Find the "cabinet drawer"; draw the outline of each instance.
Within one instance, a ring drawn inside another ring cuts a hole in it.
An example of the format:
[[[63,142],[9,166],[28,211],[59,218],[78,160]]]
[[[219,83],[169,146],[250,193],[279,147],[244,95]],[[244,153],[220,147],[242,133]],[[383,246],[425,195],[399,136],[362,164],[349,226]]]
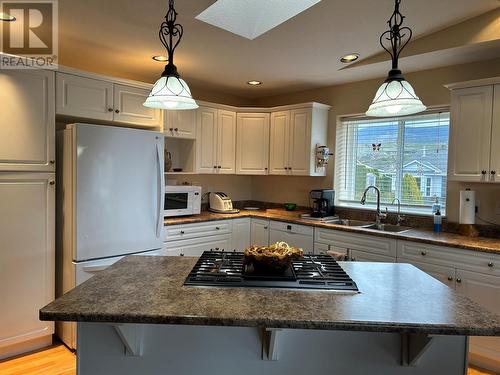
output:
[[[228,235],[219,235],[200,238],[165,242],[163,248],[163,253],[167,256],[200,256],[205,251],[213,250],[215,251],[230,250],[231,242],[231,236],[227,234]]]
[[[271,230],[275,230],[280,231],[296,234],[308,235],[313,236],[314,227],[313,229],[313,227],[295,224],[283,222],[275,221],[271,221],[270,226]]]
[[[498,276],[500,276],[500,255],[480,252],[476,251],[438,246],[416,242],[402,241],[398,241],[398,258],[403,258],[423,262],[455,267],[467,270]]]
[[[361,251],[355,250],[349,250],[349,253],[352,261],[375,262],[380,262],[391,263],[395,262],[396,258],[394,257],[368,252]]]
[[[378,254],[396,258],[396,240],[375,236],[360,234],[355,234],[347,232],[333,230],[320,228],[316,228],[315,233],[315,242],[318,242],[336,247],[345,248],[351,250],[358,250],[366,252]]]
[[[164,234],[165,236],[164,241],[167,242],[183,239],[197,238],[222,234],[229,234],[232,230],[232,220],[225,220],[223,221],[214,221],[202,223],[179,225],[165,226]]]

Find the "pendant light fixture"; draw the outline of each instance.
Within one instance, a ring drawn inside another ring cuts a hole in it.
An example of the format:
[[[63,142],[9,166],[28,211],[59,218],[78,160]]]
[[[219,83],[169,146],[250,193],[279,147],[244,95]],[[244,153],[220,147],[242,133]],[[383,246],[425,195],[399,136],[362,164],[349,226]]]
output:
[[[151,92],[143,105],[147,107],[174,110],[179,110],[196,109],[198,106],[192,96],[189,88],[187,84],[180,76],[174,63],[174,51],[179,44],[183,34],[183,29],[182,25],[176,23],[177,13],[174,8],[174,0],[169,0],[169,7],[165,19],[160,26],[159,35],[160,40],[167,50],[168,56],[168,62],[161,76],[152,88]]]
[[[385,31],[380,38],[380,45],[391,55],[392,61],[392,67],[385,82],[379,88],[371,105],[366,113],[367,116],[380,117],[403,116],[418,113],[424,111],[426,107],[415,93],[414,89],[404,78],[401,71],[398,67],[398,62],[401,52],[409,42],[412,36],[412,30],[408,27],[401,27],[405,18],[399,11],[401,0],[395,0],[395,9],[388,22],[389,26],[389,30]],[[386,46],[387,40],[391,45]]]

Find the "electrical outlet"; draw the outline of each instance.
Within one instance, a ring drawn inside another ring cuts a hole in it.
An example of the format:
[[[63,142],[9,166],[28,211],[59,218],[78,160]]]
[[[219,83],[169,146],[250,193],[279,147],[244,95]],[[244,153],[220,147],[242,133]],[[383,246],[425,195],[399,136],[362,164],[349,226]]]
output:
[[[500,215],[500,200],[498,201],[496,201],[495,209],[495,213],[496,215]]]

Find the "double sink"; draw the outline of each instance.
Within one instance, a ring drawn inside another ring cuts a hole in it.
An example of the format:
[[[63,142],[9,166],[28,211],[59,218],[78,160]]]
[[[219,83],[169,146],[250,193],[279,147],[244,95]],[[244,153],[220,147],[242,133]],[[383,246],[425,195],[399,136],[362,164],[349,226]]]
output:
[[[406,231],[412,229],[411,227],[399,225],[387,224],[379,224],[379,225],[375,222],[358,220],[344,219],[332,221],[330,222],[333,224],[341,225],[345,226],[362,228],[376,230],[386,232],[390,232],[397,233]]]

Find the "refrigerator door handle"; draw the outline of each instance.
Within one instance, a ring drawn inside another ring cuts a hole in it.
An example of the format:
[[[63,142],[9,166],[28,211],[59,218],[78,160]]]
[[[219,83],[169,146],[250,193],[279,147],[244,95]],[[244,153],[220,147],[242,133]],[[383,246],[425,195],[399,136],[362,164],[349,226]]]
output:
[[[157,158],[158,165],[157,172],[158,173],[157,178],[158,206],[158,211],[156,233],[156,237],[160,239],[163,223],[163,209],[165,196],[164,191],[164,185],[163,180],[164,178],[162,164],[161,162],[162,152],[161,142],[157,136],[158,140],[156,144]]]

